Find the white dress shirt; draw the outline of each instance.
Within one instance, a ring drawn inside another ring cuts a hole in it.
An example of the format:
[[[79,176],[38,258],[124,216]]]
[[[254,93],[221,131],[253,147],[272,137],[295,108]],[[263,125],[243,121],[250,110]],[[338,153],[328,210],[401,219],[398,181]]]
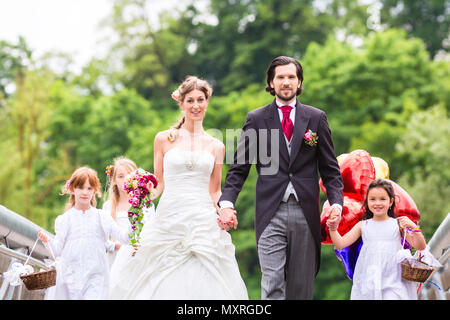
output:
[[[284,195],[282,199],[283,202],[287,202],[290,195],[293,194],[295,197],[297,201],[299,201],[298,197],[293,186],[291,181],[289,181],[288,185],[285,191]],[[289,104],[288,105],[292,107],[291,111],[289,116],[292,121],[293,125],[295,125],[296,100],[295,100]],[[283,114],[280,108],[281,107],[287,105],[282,103],[276,99],[277,108],[280,120],[280,124],[282,122],[283,118]],[[288,141],[283,131],[283,136],[284,136],[289,155],[291,154],[291,148],[292,136],[290,141]]]

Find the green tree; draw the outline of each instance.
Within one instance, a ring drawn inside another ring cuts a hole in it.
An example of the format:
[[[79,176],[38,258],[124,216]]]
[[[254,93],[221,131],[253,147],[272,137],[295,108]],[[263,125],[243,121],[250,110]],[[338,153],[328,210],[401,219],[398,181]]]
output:
[[[170,93],[175,83],[179,82],[185,75],[194,71],[189,67],[193,64],[187,50],[187,45],[189,29],[169,15],[161,14],[159,26],[151,20],[147,13],[151,5],[150,0],[114,0],[113,5],[113,14],[103,21],[103,25],[111,28],[118,35],[119,40],[112,45],[108,59],[111,65],[119,64],[119,68],[110,67],[110,82],[117,91],[124,87],[133,88],[142,96],[147,99],[151,98],[160,101],[162,105],[167,104],[170,100]],[[186,21],[182,16],[179,21]]]
[[[31,64],[32,56],[32,52],[28,45],[23,37],[19,37],[16,45],[6,41],[0,41],[0,107],[4,104],[2,97],[7,98],[12,92],[7,92],[6,88],[10,85],[13,85],[17,79],[23,78],[23,75],[27,68]]]
[[[448,51],[449,48],[448,41],[450,26],[450,14],[449,16],[450,5],[449,1],[445,0],[415,1],[399,0],[378,0],[383,5],[380,14],[380,22],[391,28],[402,28],[408,31],[411,36],[420,38],[424,41],[429,52],[433,56],[440,50]]]
[[[369,147],[363,141],[362,134],[371,139],[377,132],[382,134],[382,130],[375,129],[371,132],[371,128],[381,122],[385,122],[384,127],[404,126],[400,114],[409,114],[404,107],[412,102],[419,110],[425,109],[446,97],[438,91],[439,87],[446,86],[439,81],[448,81],[448,75],[438,79],[435,62],[431,61],[422,41],[416,38],[408,39],[405,31],[392,29],[365,37],[363,46],[356,48],[330,37],[324,45],[313,43],[309,46],[302,63],[304,67],[304,92],[300,98],[301,102],[321,108],[327,112],[335,143],[337,154],[345,153],[357,147]],[[377,144],[381,147],[385,138],[396,138],[401,131],[391,128],[379,139],[372,139],[371,145]],[[388,147],[383,147],[383,150],[369,149],[368,152],[380,152],[387,156],[392,152],[395,141]],[[388,156],[388,164],[392,158]]]
[[[260,83],[264,81],[264,72],[272,59],[280,55],[286,55],[300,57],[304,54],[309,43],[313,41],[323,44],[327,37],[339,28],[343,29],[348,28],[347,34],[364,34],[366,28],[360,29],[367,19],[363,5],[359,5],[357,1],[350,0],[344,1],[340,0],[332,1],[333,6],[319,7],[316,1],[302,0],[277,1],[273,0],[231,1],[212,0],[208,11],[218,22],[214,24],[200,23],[195,27],[202,29],[201,37],[195,41],[198,45],[195,55],[196,69],[209,78],[215,79],[217,91],[222,94],[247,87],[251,83]]]
[[[35,179],[34,170],[34,165],[41,153],[41,144],[45,141],[49,134],[48,125],[50,119],[51,111],[46,106],[51,78],[45,73],[37,71],[24,71],[23,76],[16,79],[17,88],[15,92],[8,100],[6,106],[7,117],[5,117],[15,144],[15,149],[20,159],[20,165],[24,170],[25,178],[23,186],[24,193],[27,199],[23,214],[27,219],[32,219],[32,212],[35,194],[33,192],[33,183]]]
[[[412,115],[407,125],[405,134],[403,134],[396,145],[396,149],[403,157],[404,165],[413,169],[404,172],[397,182],[409,193],[416,203],[421,214],[420,224],[425,235],[429,239],[439,225],[450,211],[450,206],[448,202],[448,196],[450,193],[450,167],[442,164],[450,164],[450,155],[448,151],[450,148],[450,120],[447,108],[443,104],[439,104],[428,110],[416,113]]]

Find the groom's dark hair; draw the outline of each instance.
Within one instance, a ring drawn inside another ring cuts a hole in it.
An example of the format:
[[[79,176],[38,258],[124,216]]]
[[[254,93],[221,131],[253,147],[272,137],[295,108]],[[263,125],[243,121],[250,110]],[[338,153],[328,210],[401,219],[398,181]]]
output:
[[[268,67],[266,71],[266,77],[267,85],[265,90],[271,94],[271,95],[275,96],[275,90],[270,86],[270,82],[274,79],[275,73],[275,67],[282,65],[295,64],[297,71],[297,78],[302,82],[296,93],[297,96],[301,94],[303,90],[303,70],[301,64],[295,59],[290,57],[284,56],[279,56],[272,60]]]

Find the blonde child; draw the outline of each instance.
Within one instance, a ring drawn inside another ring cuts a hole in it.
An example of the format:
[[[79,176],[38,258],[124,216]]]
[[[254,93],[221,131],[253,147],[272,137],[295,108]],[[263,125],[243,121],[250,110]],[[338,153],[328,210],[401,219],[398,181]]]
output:
[[[66,183],[62,194],[70,194],[66,207],[66,211],[55,219],[55,237],[51,240],[40,229],[38,237],[52,252],[56,258],[57,268],[57,276],[56,285],[50,298],[75,300],[86,299],[104,299],[108,298],[109,282],[109,266],[105,249],[105,245],[110,234],[125,244],[128,240],[128,235],[132,228],[120,229],[110,215],[104,214],[102,210],[97,209],[95,196],[99,194],[100,182],[95,171],[87,167],[82,167],[77,169]]]
[[[125,228],[131,227],[128,217],[128,209],[130,208],[129,197],[128,193],[125,191],[124,186],[125,177],[130,173],[137,169],[136,164],[128,158],[124,157],[119,157],[113,160],[113,165],[108,166],[107,172],[110,179],[110,185],[108,193],[108,199],[103,206],[103,210],[113,218],[120,227]],[[118,273],[120,269],[117,267],[132,258],[133,247],[129,245],[120,246],[122,245],[116,242],[110,241],[107,246],[109,262],[111,267],[110,278],[112,286],[119,275]],[[153,205],[149,208],[144,208],[144,224],[149,215],[153,214],[155,211]]]
[[[113,165],[107,167],[107,173],[110,180],[110,184],[108,192],[108,199],[104,204],[102,209],[109,214],[116,222],[120,227],[128,228],[130,224],[128,217],[128,210],[130,207],[129,201],[130,197],[124,188],[125,177],[130,173],[137,169],[135,162],[128,158],[122,156],[115,159],[114,158]],[[121,244],[116,242],[109,242],[106,249],[110,252],[109,256],[110,263],[111,267],[118,253],[117,251],[121,248]],[[155,212],[153,205],[148,209],[144,207],[144,222],[148,215]],[[131,246],[130,248],[121,251],[131,250]]]
[[[346,234],[342,237],[337,231],[337,225],[327,222],[330,232],[331,239],[336,248],[340,249],[349,246],[362,236],[363,244],[355,268],[351,296],[351,300],[366,300],[417,299],[415,283],[401,279],[401,267],[399,262],[396,258],[398,253],[402,248],[401,238],[406,231],[406,239],[416,250],[423,250],[427,247],[425,240],[417,225],[406,216],[396,217],[394,212],[395,204],[395,196],[393,186],[389,181],[382,179],[376,179],[368,187],[364,205],[365,213],[362,219]],[[417,232],[407,232],[413,230]]]

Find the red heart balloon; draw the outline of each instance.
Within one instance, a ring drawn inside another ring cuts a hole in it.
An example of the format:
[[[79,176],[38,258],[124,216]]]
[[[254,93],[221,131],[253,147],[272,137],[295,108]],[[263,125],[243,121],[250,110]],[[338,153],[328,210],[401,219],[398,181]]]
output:
[[[360,149],[351,152],[343,159],[339,166],[343,180],[344,188],[343,192],[352,198],[357,199],[362,201],[364,199],[368,185],[376,178],[376,174],[375,167],[370,155],[367,151]],[[322,191],[326,194],[326,190],[321,178],[319,184]]]
[[[351,194],[351,197],[360,200],[364,199],[368,185],[374,180],[376,176],[375,167],[369,153],[364,150],[355,150],[350,153],[342,162],[340,166],[342,176],[344,184],[344,193]]]

